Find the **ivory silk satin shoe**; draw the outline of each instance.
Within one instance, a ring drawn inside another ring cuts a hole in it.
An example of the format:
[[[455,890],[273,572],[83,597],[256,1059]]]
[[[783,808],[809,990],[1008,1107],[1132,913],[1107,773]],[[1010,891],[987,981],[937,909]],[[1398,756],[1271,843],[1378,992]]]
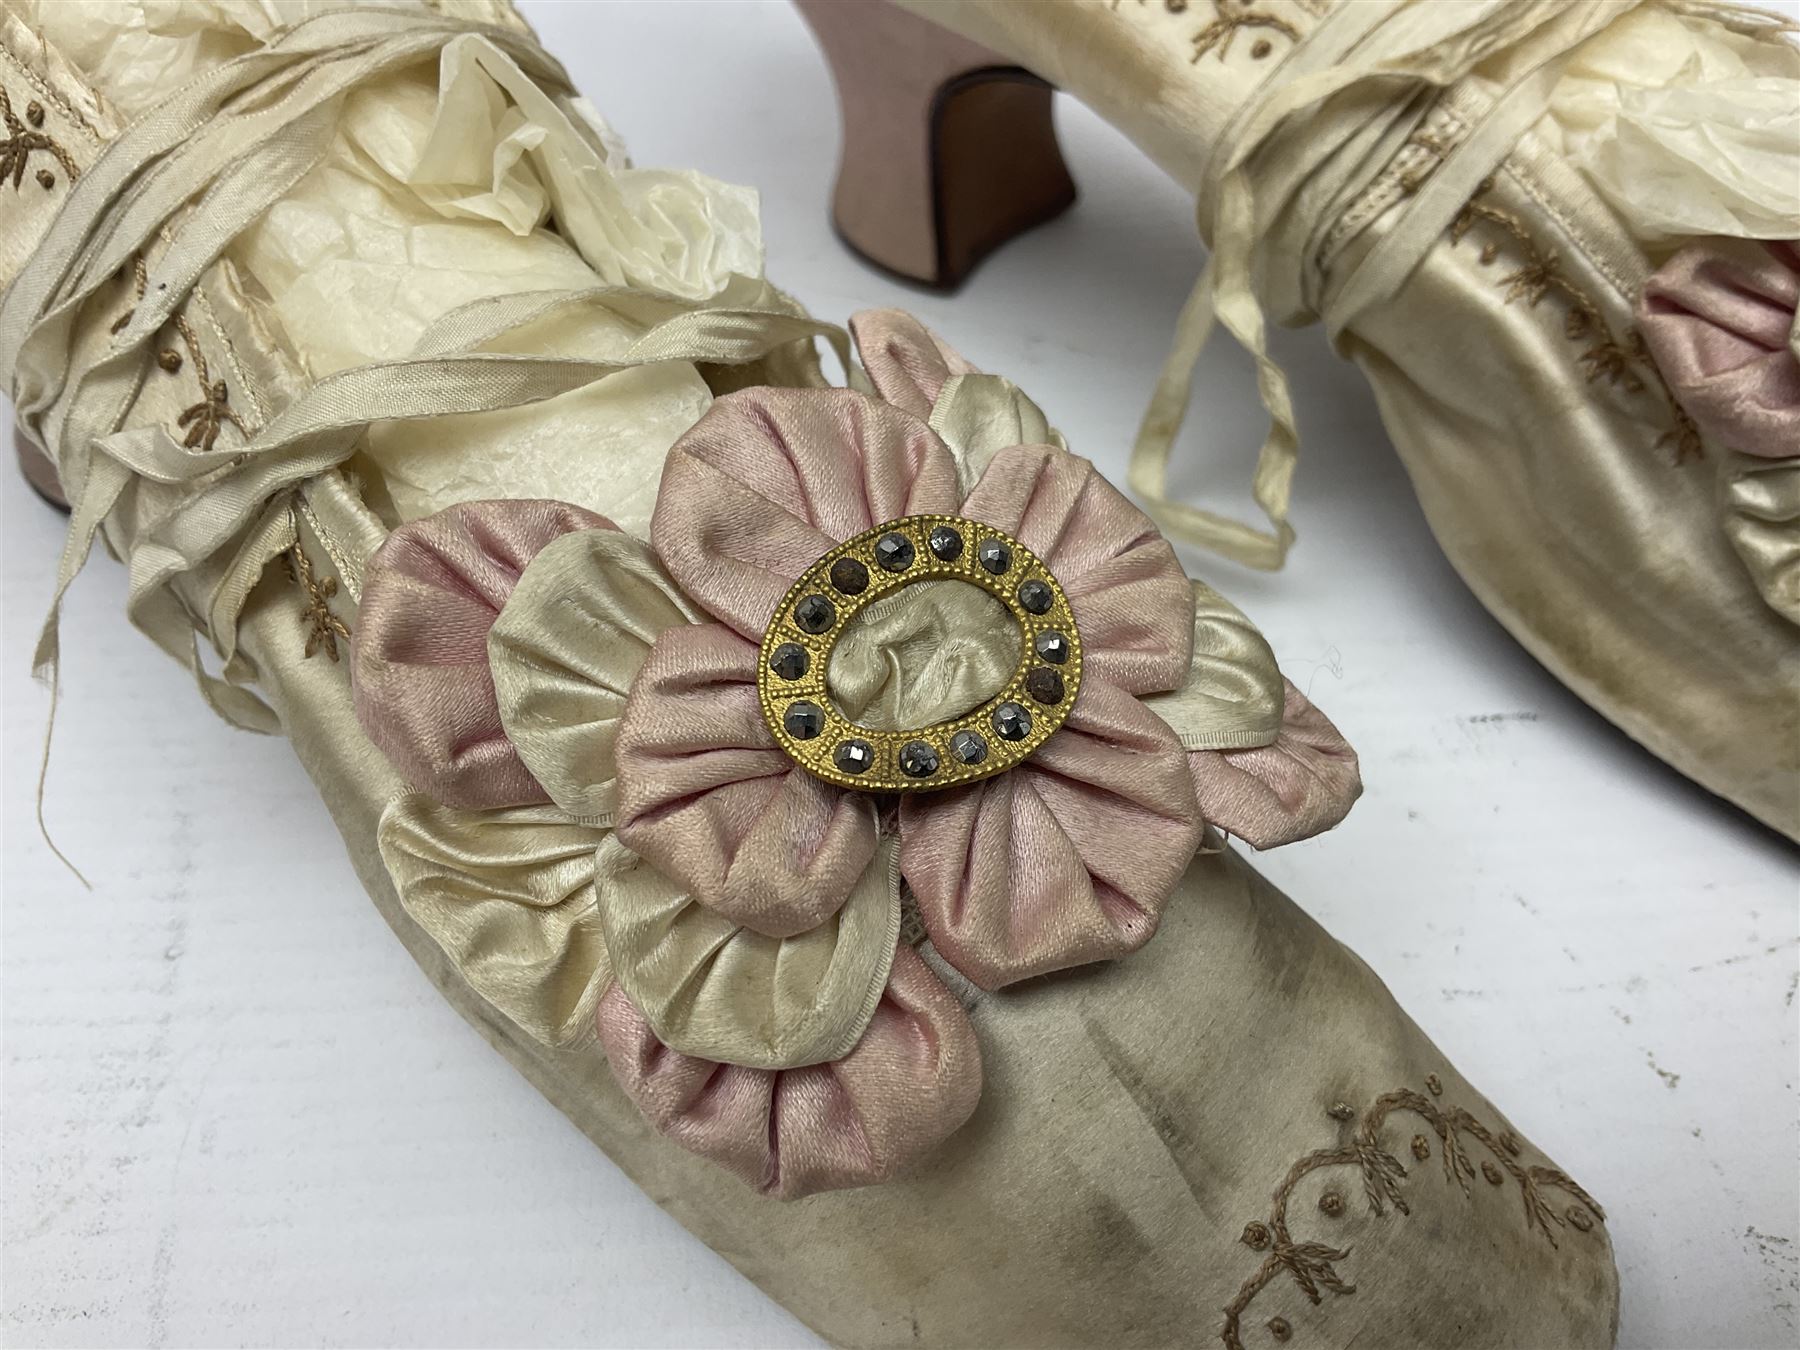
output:
[[[1187,306],[1143,423],[1129,482],[1166,532],[1254,567],[1279,568],[1294,537],[1287,515],[1299,441],[1284,374],[1267,352],[1266,323],[1318,323],[1366,376],[1440,545],[1475,594],[1528,650],[1589,704],[1674,767],[1790,838],[1800,839],[1800,332],[1796,323],[1800,174],[1792,111],[1800,104],[1800,50],[1773,14],[1735,6],[1314,0],[912,0],[848,5],[799,0],[836,75],[846,142],[833,212],[841,232],[868,258],[928,285],[953,286],[984,252],[1072,200],[1050,123],[1049,86],[1069,91],[1118,127],[1196,197],[1198,229],[1213,252]],[[1216,324],[1250,351],[1271,422],[1253,487],[1267,521],[1252,527],[1169,499],[1164,478],[1196,358]]]

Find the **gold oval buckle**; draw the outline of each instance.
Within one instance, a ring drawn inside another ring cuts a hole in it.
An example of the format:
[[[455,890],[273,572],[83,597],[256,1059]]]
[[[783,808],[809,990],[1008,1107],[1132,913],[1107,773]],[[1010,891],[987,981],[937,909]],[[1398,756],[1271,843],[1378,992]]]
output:
[[[758,689],[765,722],[785,752],[807,771],[838,786],[865,791],[918,792],[963,785],[1006,771],[1030,755],[1063,724],[1080,690],[1083,650],[1072,610],[1059,583],[1037,557],[1009,534],[954,515],[919,515],[888,521],[841,544],[814,562],[787,593],[765,633],[759,654]],[[826,678],[832,653],[852,619],[870,604],[909,585],[928,580],[959,580],[986,589],[1003,603],[1020,628],[1020,661],[1008,682],[990,700],[963,716],[924,728],[879,731],[857,725],[841,714],[829,698]]]

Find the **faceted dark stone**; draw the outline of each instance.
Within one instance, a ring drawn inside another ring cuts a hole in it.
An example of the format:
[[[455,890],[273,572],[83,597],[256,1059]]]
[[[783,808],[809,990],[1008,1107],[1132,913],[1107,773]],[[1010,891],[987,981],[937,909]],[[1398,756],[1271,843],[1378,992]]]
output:
[[[852,739],[841,742],[833,751],[833,762],[841,772],[860,775],[868,770],[874,762],[874,751],[869,742],[861,739]]]
[[[1032,726],[1032,716],[1024,706],[1016,702],[1008,701],[998,706],[992,717],[994,728],[1003,739],[1016,742],[1024,739],[1030,734]]]
[[[1071,649],[1069,640],[1062,632],[1046,631],[1038,634],[1034,641],[1034,648],[1039,659],[1059,665],[1067,662]]]
[[[988,539],[981,542],[977,552],[978,560],[983,568],[995,575],[1002,575],[1010,568],[1012,560],[1010,547],[999,539]]]
[[[1026,689],[1030,696],[1041,705],[1053,706],[1062,702],[1065,694],[1064,680],[1060,672],[1047,666],[1040,666],[1031,670],[1026,677]]]
[[[1033,578],[1021,583],[1016,591],[1020,605],[1031,614],[1040,615],[1047,613],[1054,603],[1054,594],[1048,584],[1039,579]]]
[[[912,741],[905,744],[899,752],[898,761],[901,771],[911,778],[925,778],[937,773],[940,763],[939,757],[933,746],[921,741]]]
[[[960,532],[948,525],[940,525],[933,528],[928,539],[928,546],[933,555],[945,562],[954,561],[961,556],[964,549],[964,541]]]
[[[805,596],[795,607],[794,620],[797,626],[809,634],[822,634],[832,627],[836,617],[835,607],[825,596],[816,593]]]
[[[916,556],[915,548],[911,540],[902,534],[891,533],[883,536],[875,545],[874,552],[878,565],[889,572],[901,572],[912,566]]]
[[[810,740],[821,734],[825,724],[824,711],[815,703],[802,700],[789,705],[783,717],[783,725],[788,734],[797,740]]]
[[[794,643],[782,643],[774,650],[769,661],[770,670],[783,680],[796,680],[804,676],[809,669],[810,659],[805,649]]]
[[[971,730],[960,730],[952,736],[949,744],[952,755],[962,764],[973,765],[983,762],[987,758],[988,748],[985,739],[978,733]]]
[[[829,578],[834,589],[843,594],[853,596],[861,594],[869,585],[869,574],[864,564],[855,558],[845,557],[837,560],[830,569]]]

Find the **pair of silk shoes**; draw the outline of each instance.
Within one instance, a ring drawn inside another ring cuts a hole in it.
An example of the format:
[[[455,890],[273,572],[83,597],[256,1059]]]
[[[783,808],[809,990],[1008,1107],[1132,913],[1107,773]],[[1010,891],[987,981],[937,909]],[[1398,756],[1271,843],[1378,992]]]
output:
[[[135,80],[102,23],[51,8],[5,22],[22,158],[5,257],[14,401],[75,509],[76,564],[97,529],[133,568],[133,617],[185,660],[196,623],[223,663],[201,686],[227,717],[288,734],[330,805],[377,906],[451,1001],[662,1205],[830,1340],[845,1344],[1606,1345],[1617,1326],[1617,1283],[1603,1209],[1458,1075],[1365,966],[1246,865],[1230,840],[1273,848],[1335,826],[1360,790],[1354,754],[1230,603],[1184,574],[1162,530],[1066,445],[1035,401],[900,313],[858,315],[851,343],[756,276],[753,210],[723,184],[633,168],[508,7],[478,4],[419,11],[146,18],[169,84]],[[1508,342],[1547,349],[1534,287],[1593,341],[1624,326],[1581,259],[1488,294],[1501,249],[1543,249],[1516,183],[1540,164],[1515,154],[1507,181],[1458,200],[1428,266],[1341,325],[1365,369],[1398,369],[1382,401],[1448,548],[1448,492],[1491,443],[1518,437],[1511,398],[1448,440],[1469,454],[1425,463],[1451,399],[1402,337],[1421,311],[1478,305]],[[1322,55],[1288,76],[1329,82],[1332,15],[1310,3],[1198,22],[1176,6],[937,6],[937,16],[1105,104],[1133,85],[1078,70],[1133,70],[1178,92],[1217,69],[1228,93],[1118,111],[1166,163],[1259,97],[1277,44]],[[1668,275],[1643,294],[1650,359],[1718,388],[1769,323],[1749,304],[1753,333]],[[1433,197],[1383,164],[1337,204],[1368,228],[1329,240],[1353,272],[1384,236],[1380,207]],[[1489,22],[1472,45],[1363,18],[1363,39],[1466,63],[1539,31]],[[1474,107],[1375,141],[1452,179]],[[1748,596],[1755,548],[1730,535],[1693,554]],[[1640,440],[1642,373],[1605,408],[1608,451]],[[433,236],[469,289],[433,292],[429,262],[387,244]],[[414,309],[374,306],[335,279],[379,276]],[[827,388],[811,346],[837,345],[850,388]],[[1618,567],[1636,613],[1665,573]],[[1767,620],[1734,597],[1727,612],[1764,643]],[[1539,352],[1526,366],[1560,389],[1569,369]],[[1512,496],[1538,465],[1485,470]],[[1251,329],[1222,273],[1220,319]],[[1676,522],[1691,542],[1718,521],[1690,510]],[[1686,415],[1709,437],[1719,424],[1693,394]],[[1767,402],[1738,388],[1716,400],[1726,412]],[[1429,74],[1464,100],[1499,95]],[[1158,521],[1196,523],[1147,493]]]

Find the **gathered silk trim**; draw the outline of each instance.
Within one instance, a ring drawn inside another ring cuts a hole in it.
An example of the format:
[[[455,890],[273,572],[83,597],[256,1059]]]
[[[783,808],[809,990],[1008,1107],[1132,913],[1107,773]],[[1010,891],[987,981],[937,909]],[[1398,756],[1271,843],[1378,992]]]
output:
[[[1300,285],[1336,342],[1359,316],[1393,298],[1479,184],[1499,167],[1525,130],[1544,114],[1561,71],[1576,51],[1641,0],[1599,0],[1578,7],[1542,0],[1411,6],[1402,0],[1362,0],[1336,8],[1298,44],[1242,108],[1215,144],[1203,180],[1196,216],[1214,251],[1177,319],[1174,340],[1141,423],[1128,480],[1164,531],[1252,567],[1280,569],[1295,536],[1287,516],[1300,443],[1286,373],[1267,350],[1267,321],[1256,283],[1260,244],[1302,180],[1327,214],[1358,200],[1392,157],[1366,154],[1347,172],[1332,161],[1364,140],[1390,144],[1377,130],[1382,121],[1408,118],[1408,99],[1372,90],[1376,81],[1404,80],[1421,89],[1448,89],[1485,62],[1512,53],[1507,86],[1494,94],[1425,180],[1411,185],[1404,207],[1393,224],[1342,281],[1321,296],[1320,258],[1310,245],[1328,233],[1314,225],[1293,233],[1307,242]],[[1269,524],[1265,529],[1170,499],[1166,482],[1170,457],[1190,399],[1194,367],[1218,323],[1255,359],[1259,397],[1271,423],[1257,457],[1252,493]],[[1283,134],[1280,156],[1259,155],[1307,112],[1305,145]],[[1312,178],[1343,175],[1339,190],[1320,193]],[[1734,10],[1721,4],[1705,10],[1723,17]],[[1308,173],[1288,162],[1298,157],[1311,165]]]
[[[297,543],[296,507],[306,511],[322,478],[352,455],[371,422],[492,411],[547,400],[626,370],[665,361],[740,365],[797,342],[824,337],[849,366],[848,341],[841,328],[809,319],[785,295],[761,279],[738,277],[707,302],[652,295],[623,286],[520,294],[478,300],[442,316],[408,357],[340,370],[318,380],[235,443],[189,448],[155,425],[124,430],[155,341],[237,237],[319,163],[330,143],[344,96],[379,75],[438,51],[458,37],[479,35],[532,79],[558,91],[571,90],[563,68],[525,33],[430,14],[351,10],[308,18],[272,42],[193,79],[123,131],[75,178],[49,231],[0,297],[0,368],[12,371],[14,408],[27,435],[49,453],[72,510],[52,601],[34,653],[34,668],[50,682],[55,719],[61,603],[103,526],[136,482],[158,488],[157,512],[139,519],[129,553],[128,616],[193,674],[210,706],[234,724],[263,732],[277,729],[272,712],[235,677],[236,623],[262,569]],[[664,315],[616,361],[493,353],[480,348],[550,313],[598,311],[627,298],[640,311],[647,300],[665,305]],[[73,356],[84,305],[121,270],[148,258],[157,243],[167,245],[148,265],[144,292],[96,362],[77,370]],[[176,591],[185,577],[211,596],[203,628],[226,663],[223,679],[203,669],[191,608]],[[361,564],[380,539],[358,529],[344,578],[354,598]]]

